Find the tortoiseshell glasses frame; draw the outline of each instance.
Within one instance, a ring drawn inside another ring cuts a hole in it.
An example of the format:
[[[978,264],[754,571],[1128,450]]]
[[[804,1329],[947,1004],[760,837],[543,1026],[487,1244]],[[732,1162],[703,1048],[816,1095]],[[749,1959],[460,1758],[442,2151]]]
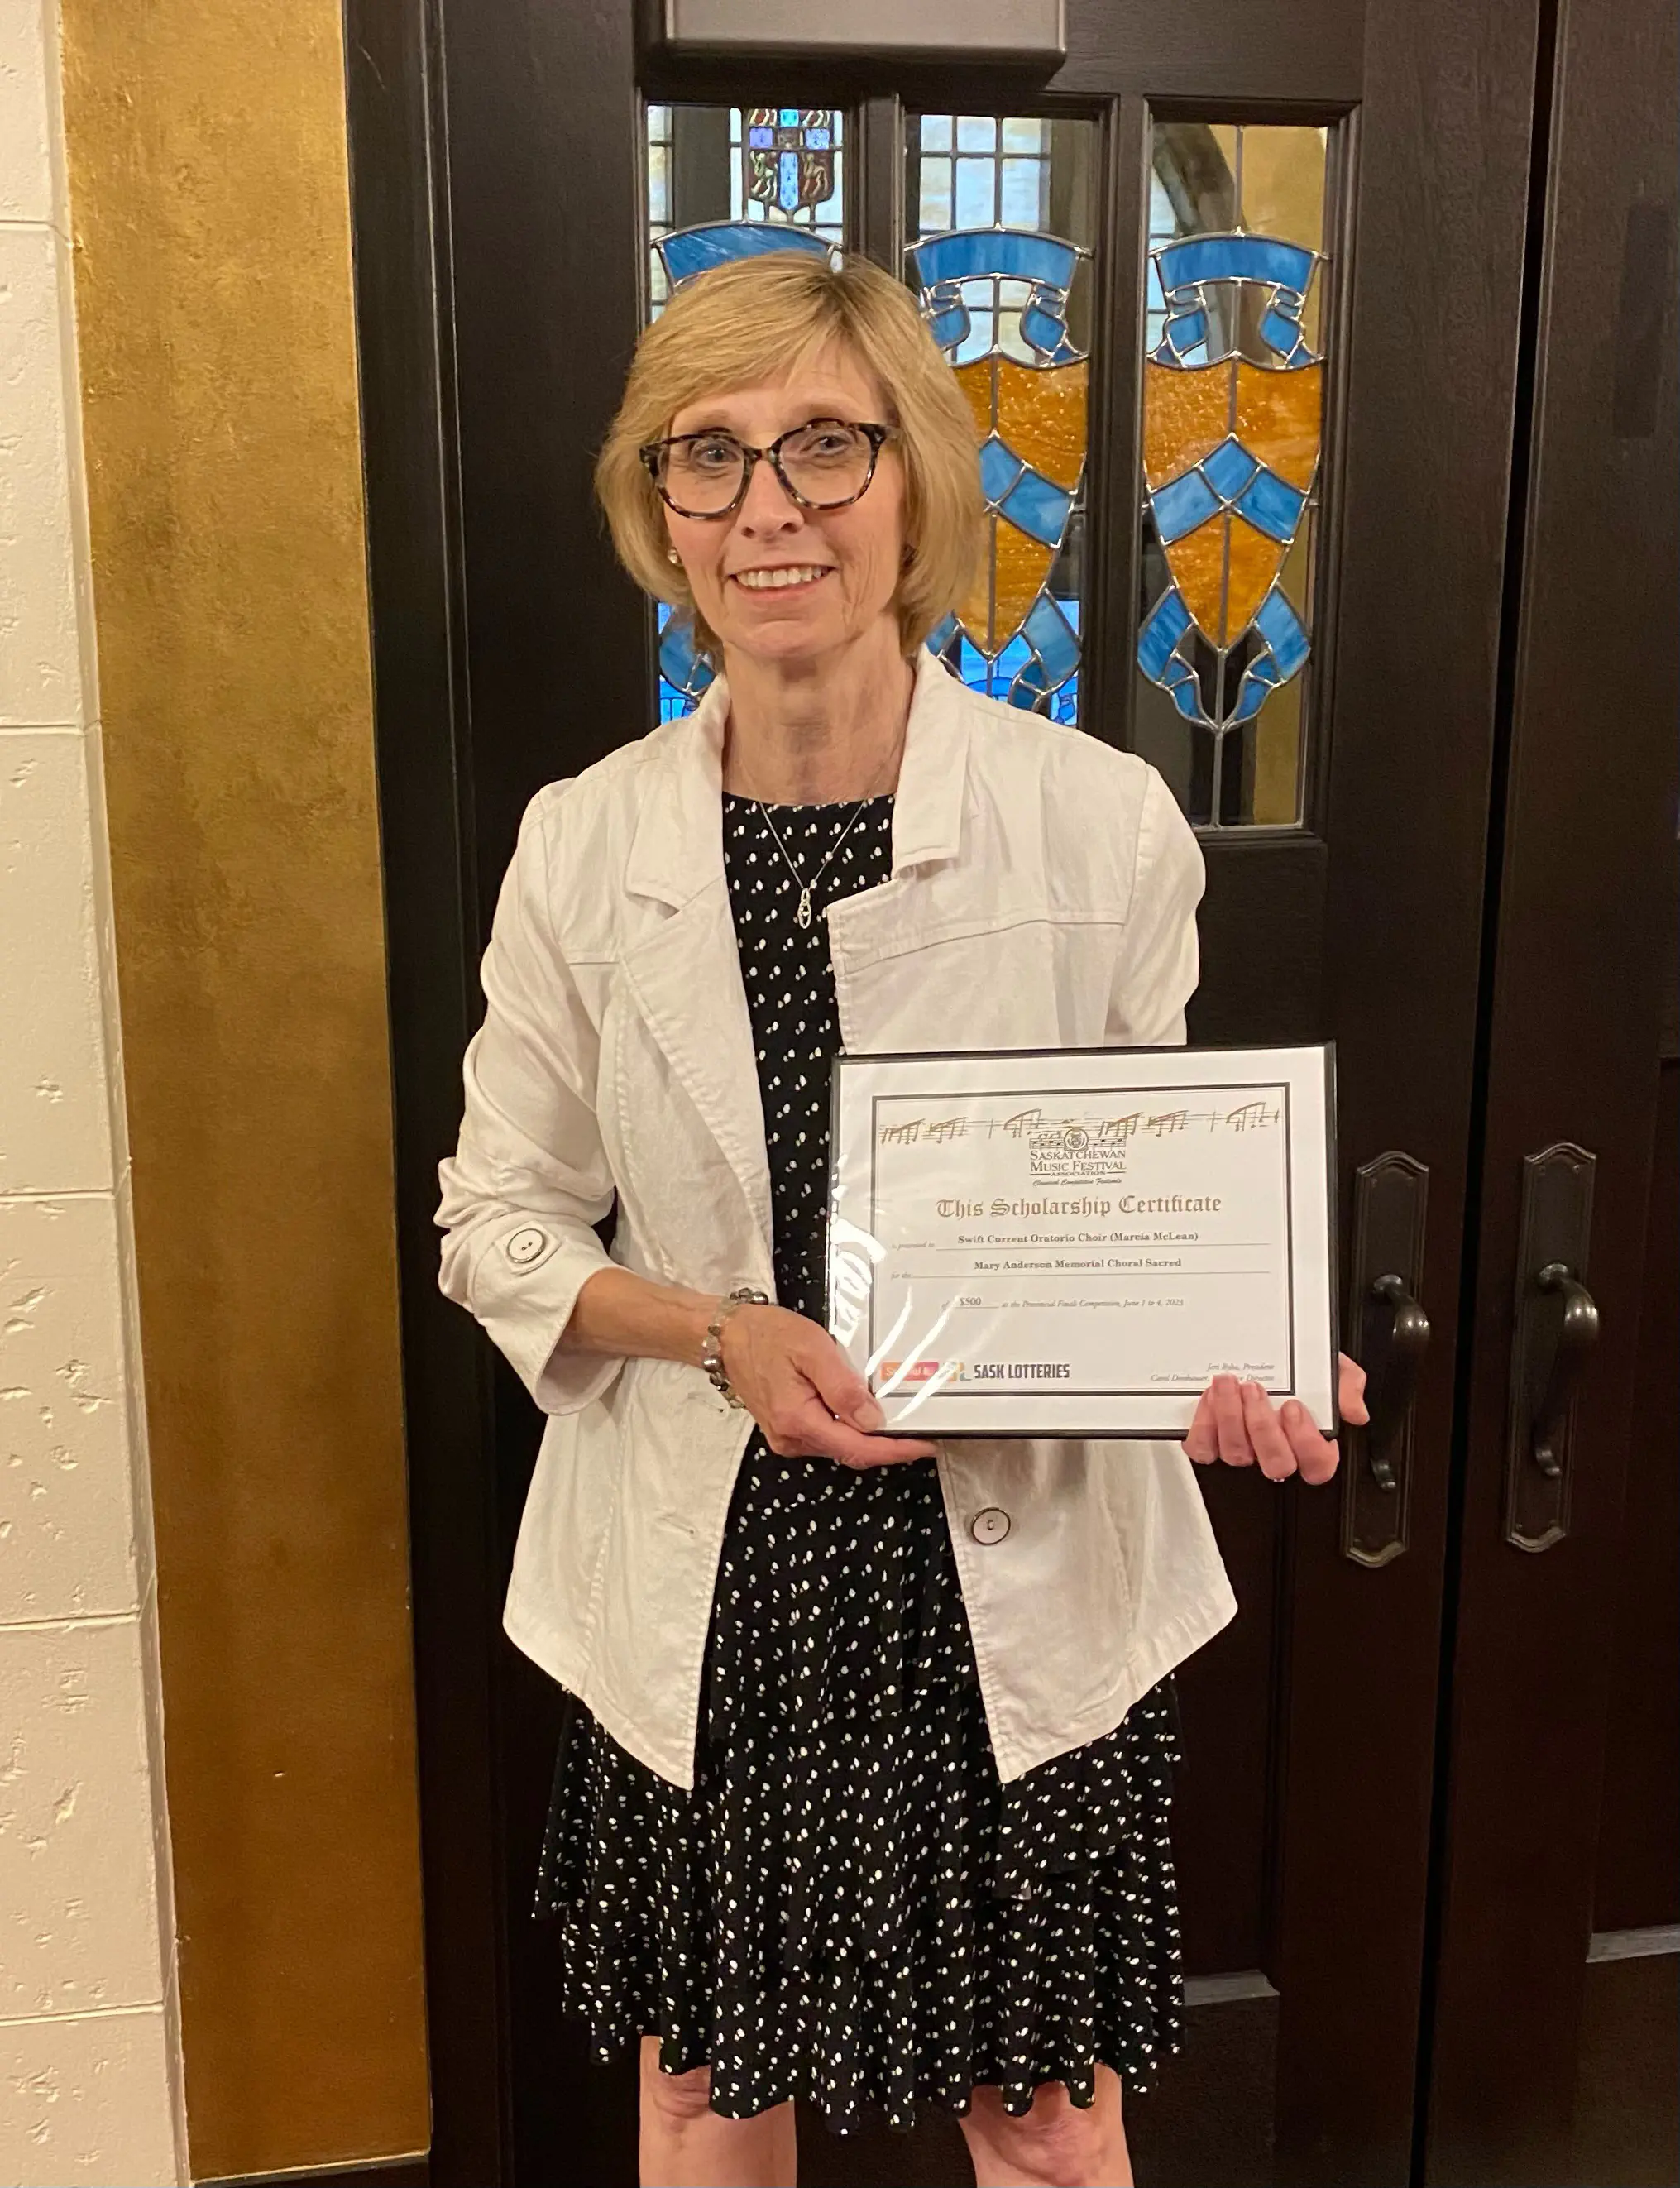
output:
[[[799,507],[820,511],[846,507],[861,499],[875,476],[881,448],[896,430],[883,424],[817,417],[789,430],[766,447],[756,447],[719,428],[668,437],[643,445],[637,452],[662,499],[677,514],[705,520],[720,520],[733,515],[745,499],[755,464],[765,460],[790,499]],[[708,507],[691,506],[707,484],[713,484],[727,497]],[[694,460],[702,449],[714,450],[719,460],[708,479]],[[825,453],[815,438],[825,433],[857,437]],[[826,474],[832,484],[848,484],[850,490],[832,496],[812,491]],[[670,474],[674,465],[688,468],[689,475],[677,494],[671,490]],[[854,485],[849,484],[861,465],[862,474]]]

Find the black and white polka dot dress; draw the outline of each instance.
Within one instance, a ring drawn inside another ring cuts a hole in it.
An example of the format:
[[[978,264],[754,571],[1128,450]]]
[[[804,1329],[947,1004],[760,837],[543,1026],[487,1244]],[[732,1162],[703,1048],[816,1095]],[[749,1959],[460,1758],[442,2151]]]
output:
[[[1099,2061],[1136,2085],[1177,2041],[1181,1998],[1175,1895],[1168,1830],[1175,1719],[1169,1692],[1157,1688],[1112,1734],[1001,1785],[993,1757],[933,1461],[855,1472],[824,1460],[777,1458],[756,1432],[745,1452],[713,1596],[693,1792],[673,1786],[629,1757],[570,1698],[538,1885],[538,1912],[556,1917],[564,2006],[585,2017],[601,2058],[653,2033],[668,2072],[711,2066],[713,2108],[735,2118],[802,2096],[843,2134],[872,2108],[905,2128],[922,2105],[966,2112],[974,2084],[998,2084],[1008,2110],[1025,2111],[1038,2084],[1057,2080],[1089,2104]],[[825,908],[889,875],[892,801],[770,809],[818,916],[797,924],[798,888],[757,803],[724,798],[724,861],[757,1054],[772,1187],[776,1288],[782,1305],[821,1315],[830,1060],[840,1046]]]

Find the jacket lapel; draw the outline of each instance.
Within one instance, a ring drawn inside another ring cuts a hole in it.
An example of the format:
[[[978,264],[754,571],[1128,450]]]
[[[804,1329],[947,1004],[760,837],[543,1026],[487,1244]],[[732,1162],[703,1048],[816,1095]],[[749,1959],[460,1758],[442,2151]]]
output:
[[[722,752],[728,713],[727,685],[719,675],[693,715],[670,725],[653,758],[625,875],[630,894],[666,905],[669,913],[626,951],[623,969],[646,1023],[741,1183],[770,1260],[771,1210],[764,1131],[752,1034],[723,865],[721,808]],[[867,1047],[867,1029],[856,1024],[856,971],[903,948],[908,905],[919,868],[960,855],[968,747],[961,687],[925,648],[920,652],[894,815],[892,879],[832,906],[827,913],[843,1037],[850,1048]]]
[[[917,651],[913,694],[895,799],[893,833],[893,857],[894,877],[922,865],[956,859],[961,849],[968,758],[967,696],[964,685],[923,646]]]
[[[622,967],[647,1025],[741,1185],[769,1264],[772,1229],[769,1176],[753,1038],[723,866],[720,761],[728,696],[721,676],[713,681],[694,715],[672,726],[662,751],[653,760],[625,875],[631,894],[666,904],[670,912],[626,951]]]
[[[834,904],[827,914],[843,1045],[851,1053],[865,1052],[877,1044],[868,996],[870,971],[916,945],[918,919],[927,916],[925,870],[960,858],[967,783],[968,739],[964,689],[927,649],[919,649],[912,701],[894,810],[892,877],[885,884]]]

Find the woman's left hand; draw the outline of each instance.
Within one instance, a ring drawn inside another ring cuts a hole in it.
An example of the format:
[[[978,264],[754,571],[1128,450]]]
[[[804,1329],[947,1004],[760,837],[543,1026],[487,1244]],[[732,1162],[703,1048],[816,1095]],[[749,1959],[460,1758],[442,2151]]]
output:
[[[1276,1409],[1260,1384],[1225,1375],[1215,1378],[1199,1401],[1182,1446],[1187,1455],[1199,1464],[1259,1465],[1268,1478],[1279,1481],[1297,1472],[1310,1484],[1327,1482],[1336,1471],[1339,1455],[1338,1442],[1319,1431],[1305,1407],[1293,1399]],[[1340,1353],[1338,1400],[1339,1416],[1351,1424],[1362,1425],[1369,1418],[1364,1398],[1366,1372],[1345,1354]]]

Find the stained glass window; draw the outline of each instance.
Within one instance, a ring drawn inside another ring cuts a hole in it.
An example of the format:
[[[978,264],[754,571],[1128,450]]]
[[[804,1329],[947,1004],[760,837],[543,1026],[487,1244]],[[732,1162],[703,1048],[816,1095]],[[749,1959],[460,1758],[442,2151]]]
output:
[[[839,110],[782,108],[740,109],[688,104],[648,105],[646,110],[646,156],[650,313],[656,317],[674,280],[698,269],[696,248],[678,245],[675,266],[664,245],[675,234],[744,225],[801,228],[835,249],[844,243],[844,113]],[[730,254],[727,238],[714,239],[707,263]],[[757,247],[767,247],[769,238],[755,238]]]
[[[989,517],[983,565],[969,597],[927,641],[972,688],[1068,723],[1078,719],[1083,570],[1083,497],[1088,429],[1089,284],[1094,200],[1095,127],[1085,121],[928,113],[910,122],[907,197],[913,231],[906,266],[933,336],[948,357],[974,416]]]
[[[735,111],[745,148],[743,172],[747,206],[762,207],[764,218],[818,223],[819,207],[832,207],[837,218],[837,163],[841,119],[834,110],[784,108],[760,108]]]
[[[646,110],[646,216],[649,247],[648,313],[656,317],[675,285],[713,265],[761,251],[793,248],[826,251],[844,245],[844,115],[838,110],[768,107],[745,109],[686,104],[648,105]],[[662,604],[657,610],[660,719],[690,712],[711,680],[712,669],[696,652],[687,626]]]
[[[1134,743],[1163,770],[1192,820],[1207,827],[1299,821],[1312,613],[1311,575],[1319,484],[1324,363],[1322,342],[1327,133],[1316,127],[1156,121],[1153,126],[1142,390],[1142,580]]]

